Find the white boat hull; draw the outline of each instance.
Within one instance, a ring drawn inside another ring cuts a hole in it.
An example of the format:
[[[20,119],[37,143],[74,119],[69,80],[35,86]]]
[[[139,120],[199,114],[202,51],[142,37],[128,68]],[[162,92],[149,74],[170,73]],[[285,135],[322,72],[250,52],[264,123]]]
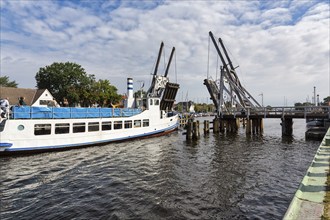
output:
[[[102,144],[119,141],[123,141],[136,138],[140,138],[157,135],[164,135],[177,129],[178,125],[178,115],[168,116],[160,111],[155,114],[155,111],[146,110],[141,113],[130,117],[96,118],[64,119],[10,119],[2,122],[3,130],[1,131],[0,148],[0,154],[21,153],[25,153],[39,151],[62,150],[86,146]],[[49,134],[43,135],[35,135],[35,126],[40,124],[50,126]],[[56,134],[55,127],[59,124],[69,124],[70,131],[67,133]],[[125,122],[131,121],[131,124],[136,121],[141,121],[148,120],[148,126],[135,127],[134,123],[131,127],[125,128]],[[73,123],[85,123],[85,132],[73,133]],[[102,122],[111,122],[112,126],[112,130],[102,130]],[[89,131],[88,126],[91,123],[98,123],[99,127],[97,131]],[[114,129],[114,123],[118,122],[122,121],[122,129]]]

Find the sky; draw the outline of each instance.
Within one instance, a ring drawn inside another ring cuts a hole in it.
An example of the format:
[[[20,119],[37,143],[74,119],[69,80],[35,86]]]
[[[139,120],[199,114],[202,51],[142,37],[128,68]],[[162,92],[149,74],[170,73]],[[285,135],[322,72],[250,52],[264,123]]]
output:
[[[180,89],[176,98],[178,102],[189,100],[199,103],[211,103],[207,89],[203,83],[205,78],[217,79],[219,74],[219,60],[214,46],[209,37],[210,30],[216,38],[222,39],[236,68],[236,72],[242,84],[260,104],[275,106],[291,106],[298,102],[313,101],[314,87],[321,100],[330,95],[330,31],[330,0],[286,0],[282,1],[224,0],[211,1],[191,0],[162,0],[158,1],[144,0],[135,1],[121,0],[106,1],[96,0],[67,1],[63,0],[0,0],[1,6],[0,25],[1,61],[0,70],[1,76],[8,76],[11,81],[15,80],[20,88],[36,88],[35,76],[39,69],[55,62],[73,62],[82,66],[88,74],[93,74],[98,79],[108,79],[112,85],[116,86],[120,94],[126,93],[126,81],[128,77],[133,77],[136,92],[144,82],[146,91],[150,84],[160,45],[164,41],[164,51],[159,67],[159,74],[163,74],[172,48],[175,47],[176,52],[170,67],[169,76],[171,82],[180,83]]]

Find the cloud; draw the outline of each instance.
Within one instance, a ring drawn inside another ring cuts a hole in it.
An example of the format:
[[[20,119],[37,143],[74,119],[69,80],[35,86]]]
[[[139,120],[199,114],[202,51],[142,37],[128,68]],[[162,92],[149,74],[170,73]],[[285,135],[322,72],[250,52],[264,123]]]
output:
[[[325,1],[142,1],[99,1],[90,3],[86,1],[77,2],[65,1],[45,1],[41,4],[35,1],[1,1],[1,74],[9,75],[10,79],[18,82],[20,87],[35,87],[34,77],[39,68],[55,62],[75,62],[82,65],[89,74],[95,74],[97,78],[108,79],[122,93],[126,92],[126,77],[134,77],[135,81],[144,80],[146,84],[151,80],[151,74],[158,52],[160,42],[164,40],[165,46],[166,63],[173,45],[176,47],[176,55],[171,67],[170,78],[177,79],[181,89],[180,93],[188,94],[193,101],[204,100],[209,96],[202,80],[209,75],[216,79],[220,63],[213,45],[208,36],[210,30],[218,37],[222,38],[237,69],[238,76],[246,88],[258,99],[258,94],[264,92],[264,103],[274,105],[282,105],[284,95],[289,102],[302,101],[312,94],[313,86],[317,87],[320,97],[329,96],[329,4]],[[165,66],[163,58],[159,71],[164,71]]]

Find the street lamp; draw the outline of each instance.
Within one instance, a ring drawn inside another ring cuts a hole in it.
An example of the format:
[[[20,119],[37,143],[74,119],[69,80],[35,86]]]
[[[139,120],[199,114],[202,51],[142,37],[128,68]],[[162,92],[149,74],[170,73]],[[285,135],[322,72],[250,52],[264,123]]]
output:
[[[144,81],[142,80],[140,80],[136,81],[140,83],[140,106],[144,105],[143,104],[143,98],[142,97],[143,93],[142,93],[144,85]]]
[[[263,93],[260,93],[259,96],[261,96],[262,100],[262,107],[264,107],[263,98]]]

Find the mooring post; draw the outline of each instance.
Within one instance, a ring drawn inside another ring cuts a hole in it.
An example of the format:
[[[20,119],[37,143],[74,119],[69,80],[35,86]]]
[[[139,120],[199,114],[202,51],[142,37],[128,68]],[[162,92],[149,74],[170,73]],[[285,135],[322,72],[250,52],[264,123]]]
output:
[[[200,137],[200,132],[199,128],[200,124],[199,120],[196,121],[196,126],[195,131],[196,129],[197,139],[201,138]]]
[[[230,128],[230,132],[237,132],[238,129],[237,122],[236,118],[232,118],[234,119],[229,119]]]
[[[256,118],[255,120],[256,134],[259,134],[260,132],[260,122],[259,118]]]
[[[219,126],[220,132],[224,132],[225,130],[225,124],[224,119],[219,119],[219,124],[220,128]]]
[[[238,118],[236,118],[236,125],[237,131],[240,126],[240,119]]]
[[[214,133],[218,133],[219,131],[219,118],[214,118],[213,121],[213,131]]]
[[[198,133],[197,128],[198,130],[197,125],[197,121],[194,121],[193,124],[192,134],[192,138],[193,140],[197,140],[198,138]]]
[[[264,126],[263,123],[263,118],[260,118],[260,133],[263,133]]]
[[[291,118],[283,118],[285,117],[281,118],[282,124],[281,122],[282,130],[282,135],[285,136],[292,136],[293,132],[293,119]]]
[[[226,131],[227,133],[231,132],[231,125],[230,121],[231,123],[230,119],[226,119],[225,123]]]
[[[190,119],[189,119],[186,126],[187,127],[186,136],[186,140],[191,140],[192,138],[193,121]]]
[[[257,120],[259,119],[253,118],[252,121],[252,134],[255,134],[257,131]]]
[[[246,133],[247,135],[251,134],[251,119],[248,119],[247,117],[246,122]]]
[[[209,133],[209,120],[204,120],[204,134]]]

